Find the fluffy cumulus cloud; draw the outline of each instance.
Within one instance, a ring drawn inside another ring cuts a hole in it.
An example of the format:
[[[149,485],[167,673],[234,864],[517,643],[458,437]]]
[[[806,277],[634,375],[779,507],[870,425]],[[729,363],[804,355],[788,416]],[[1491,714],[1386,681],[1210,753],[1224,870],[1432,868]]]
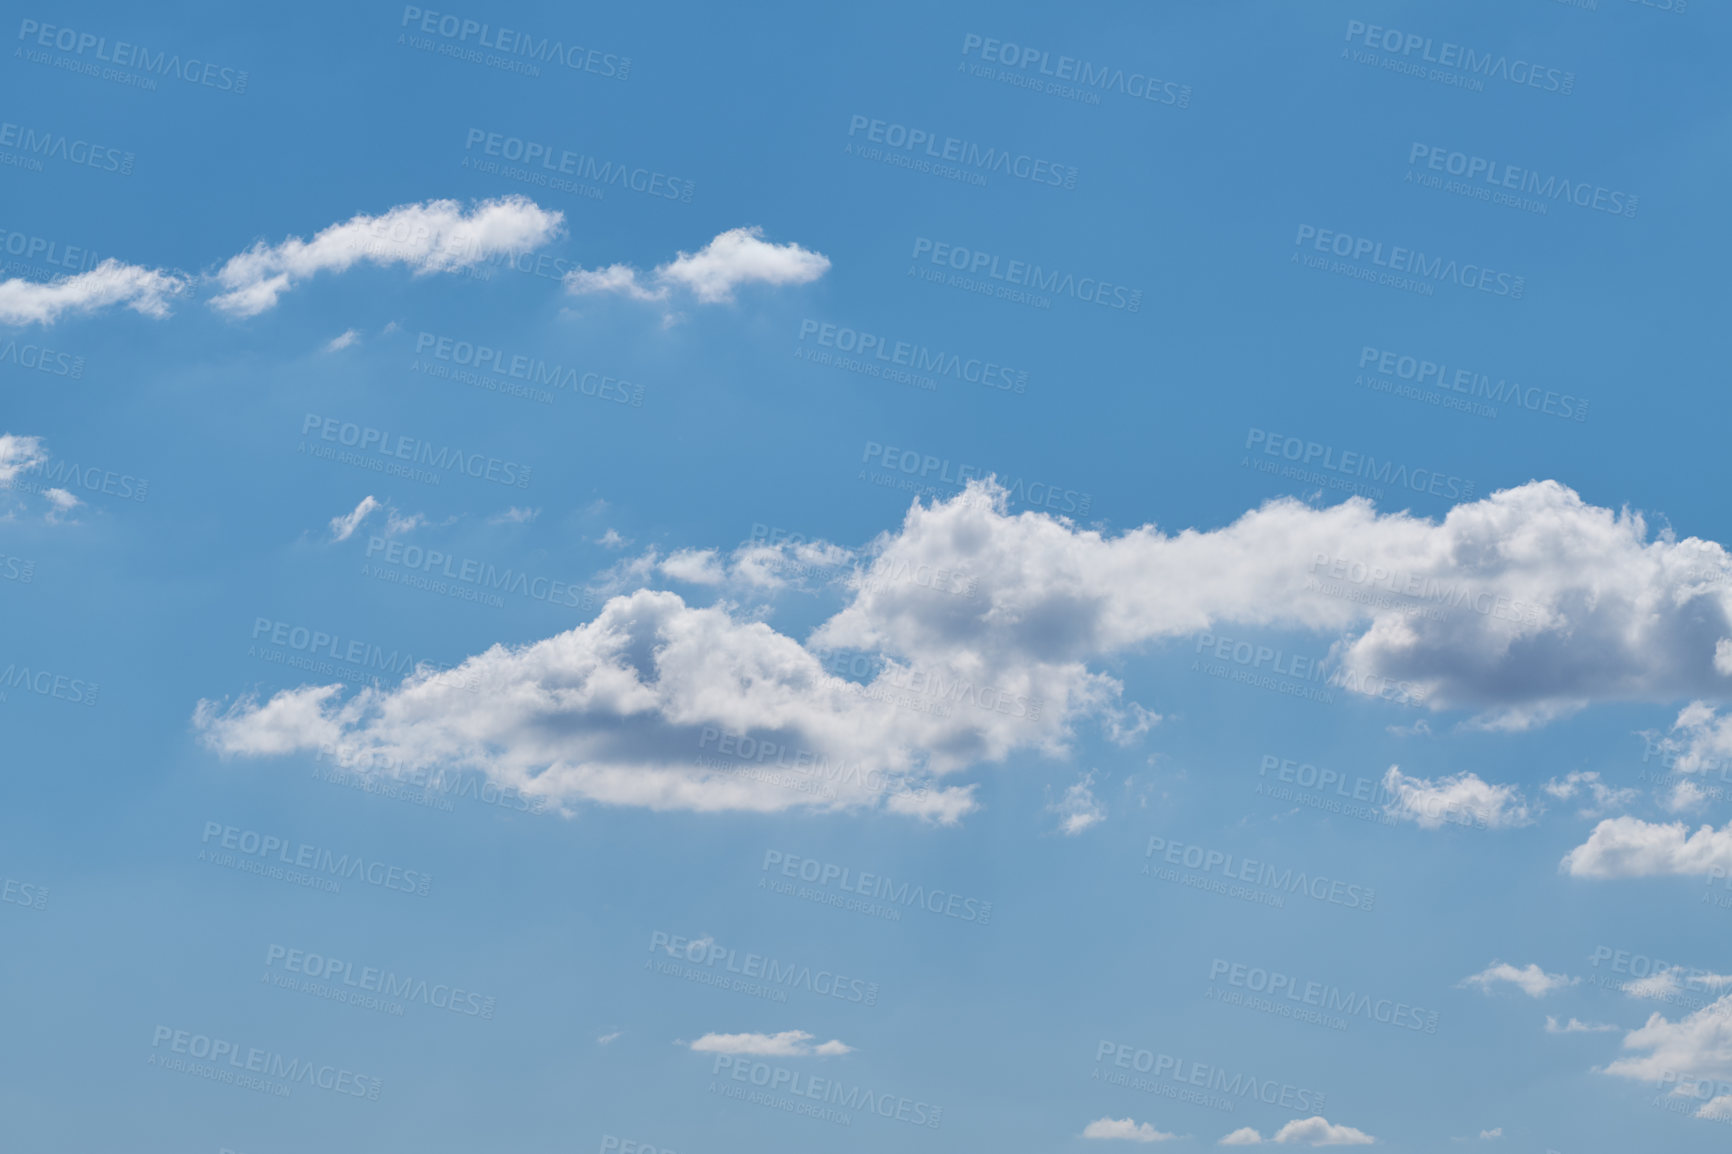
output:
[[[1488,784],[1470,771],[1433,780],[1404,775],[1397,766],[1392,766],[1385,775],[1383,786],[1391,799],[1386,808],[1395,817],[1413,821],[1423,828],[1436,829],[1448,824],[1469,825],[1492,829],[1530,824],[1529,811],[1520,791],[1514,786]]]
[[[1718,829],[1706,824],[1692,831],[1685,822],[1658,823],[1628,816],[1601,820],[1583,844],[1572,849],[1561,862],[1560,869],[1572,876],[1595,879],[1659,876],[1702,876],[1725,877],[1732,873],[1732,823]]]
[[[1221,1139],[1219,1144],[1225,1146],[1252,1145],[1268,1142],[1279,1144],[1305,1144],[1316,1146],[1368,1145],[1377,1141],[1371,1135],[1349,1126],[1333,1124],[1320,1116],[1289,1121],[1266,1140],[1253,1127],[1245,1127],[1230,1133]]]
[[[456,200],[436,200],[399,206],[377,216],[361,214],[323,229],[309,241],[293,236],[273,245],[262,241],[228,260],[214,276],[223,291],[210,302],[214,308],[238,317],[252,317],[275,306],[283,292],[321,272],[343,272],[359,263],[406,266],[418,274],[447,272],[480,265],[497,258],[532,251],[561,235],[563,213],[543,209],[525,197],[509,196],[475,203],[467,209]]]
[[[171,300],[190,289],[191,279],[178,274],[123,263],[109,258],[90,270],[49,282],[37,282],[16,278],[0,281],[0,325],[51,324],[65,314],[87,313],[113,306],[124,306],[149,317],[160,318],[169,315]]]
[[[1505,962],[1494,961],[1487,969],[1463,979],[1459,985],[1463,987],[1477,987],[1489,994],[1497,985],[1506,984],[1515,986],[1530,997],[1539,998],[1553,991],[1577,984],[1581,979],[1561,974],[1546,973],[1536,963],[1520,968]]]
[[[1174,1140],[1178,1135],[1160,1131],[1148,1122],[1138,1124],[1132,1118],[1116,1119],[1104,1117],[1088,1124],[1081,1133],[1084,1139],[1127,1140],[1146,1143]]]
[[[1697,1117],[1720,1119],[1732,1117],[1732,995],[1728,995],[1674,1022],[1659,1013],[1652,1014],[1644,1025],[1627,1033],[1621,1047],[1631,1055],[1610,1062],[1602,1069],[1605,1074],[1658,1085],[1666,1094],[1700,1101]]]
[[[750,1033],[730,1034],[709,1033],[691,1043],[690,1050],[698,1052],[775,1057],[838,1056],[852,1052],[852,1048],[836,1039],[813,1045],[813,1035],[804,1031],[792,1030],[773,1034]]]
[[[1542,788],[1547,795],[1561,801],[1574,801],[1579,799],[1582,803],[1577,816],[1596,818],[1611,810],[1627,806],[1639,796],[1639,791],[1633,788],[1615,788],[1602,783],[1598,771],[1573,771],[1561,777],[1548,780]]]
[[[619,561],[594,591],[607,600],[595,620],[534,644],[492,647],[449,675],[416,676],[396,689],[301,686],[267,702],[201,703],[196,718],[207,742],[224,753],[307,750],[326,744],[386,766],[471,768],[548,799],[701,810],[878,807],[948,821],[972,808],[972,787],[943,779],[1025,750],[1063,758],[1083,723],[1130,741],[1159,718],[1128,699],[1104,664],[1171,645],[1189,660],[1192,638],[1256,639],[1259,628],[1311,631],[1332,639],[1328,667],[1344,689],[1373,699],[1405,685],[1434,709],[1464,708],[1505,727],[1534,723],[1591,700],[1688,699],[1721,685],[1714,639],[1731,635],[1732,561],[1717,545],[1650,538],[1637,515],[1593,507],[1556,482],[1535,482],[1457,507],[1440,521],[1377,510],[1361,498],[1323,509],[1277,499],[1222,528],[1165,533],[1149,525],[1111,536],[1043,512],[1009,513],[1004,491],[980,482],[945,502],[915,503],[897,528],[853,551],[821,542],[750,542],[736,550],[651,551]],[[1520,825],[1529,812],[1518,792],[1465,773],[1439,779],[1396,776],[1416,814],[1465,814],[1488,825]],[[772,628],[770,600],[789,591],[831,593],[840,606],[803,640]],[[1593,873],[1610,836],[1614,857],[1642,856],[1624,843],[1649,835],[1603,822],[1577,872]],[[1732,860],[1732,832],[1699,835],[1686,856]],[[1375,599],[1341,595],[1361,584],[1395,591]],[[1447,613],[1414,615],[1403,600],[1446,605]],[[1721,580],[1703,579],[1704,556],[1718,558]]]
[[[731,302],[736,289],[745,284],[790,285],[805,284],[819,279],[830,267],[829,258],[791,242],[779,245],[764,240],[761,227],[742,227],[722,232],[696,253],[680,252],[674,260],[658,266],[646,275],[628,265],[616,264],[593,270],[577,268],[566,275],[564,284],[573,295],[612,293],[643,301],[665,302],[677,288],[687,291],[703,304]]]

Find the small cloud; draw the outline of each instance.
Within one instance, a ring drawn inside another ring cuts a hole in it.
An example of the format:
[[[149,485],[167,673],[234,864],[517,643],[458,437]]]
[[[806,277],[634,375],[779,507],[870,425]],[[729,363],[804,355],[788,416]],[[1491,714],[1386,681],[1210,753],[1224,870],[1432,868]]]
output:
[[[1174,1140],[1178,1135],[1159,1131],[1151,1124],[1146,1122],[1139,1124],[1129,1117],[1115,1120],[1109,1117],[1104,1117],[1088,1124],[1082,1134],[1082,1138],[1128,1140],[1146,1143]]]
[[[421,527],[427,523],[425,517],[420,513],[405,516],[393,507],[387,510],[387,519],[386,532],[388,536],[400,535]]]
[[[603,547],[614,550],[628,548],[632,542],[623,537],[615,530],[609,527],[598,541]]]
[[[489,518],[489,524],[525,524],[533,521],[539,516],[540,508],[517,507],[513,506]]]
[[[1545,1031],[1550,1034],[1617,1032],[1620,1027],[1610,1024],[1584,1022],[1572,1016],[1561,1026],[1556,1017],[1548,1015],[1546,1019]]]
[[[329,353],[336,352],[354,345],[361,337],[359,330],[351,328],[326,343],[323,350]]]
[[[1490,1129],[1482,1130],[1478,1136],[1480,1140],[1493,1140],[1503,1137],[1503,1132],[1501,1127]]]
[[[34,282],[17,278],[0,281],[0,325],[51,324],[64,313],[88,313],[113,305],[122,305],[157,320],[169,315],[169,300],[188,291],[191,282],[185,277],[160,270],[125,264],[110,258],[88,271],[49,282]]]
[[[38,467],[47,461],[48,457],[40,437],[9,434],[0,434],[0,485],[9,485],[22,473]]]
[[[607,1033],[598,1036],[596,1040],[599,1045],[607,1046],[622,1036],[625,1031],[621,1030]]]
[[[815,1046],[811,1045],[812,1034],[797,1029],[771,1035],[755,1033],[727,1034],[708,1033],[690,1044],[691,1051],[727,1054],[778,1057],[835,1056],[852,1052],[852,1048],[835,1039]]]
[[[381,507],[381,502],[371,495],[366,495],[349,514],[333,517],[329,523],[333,541],[339,542],[348,540],[368,516]]]
[[[832,265],[827,257],[792,243],[777,245],[765,241],[760,227],[745,227],[723,231],[696,253],[680,252],[674,260],[656,267],[646,277],[630,265],[616,264],[593,270],[578,268],[565,275],[564,284],[571,295],[610,293],[645,302],[667,301],[674,288],[688,289],[703,304],[731,302],[735,288],[752,283],[781,285],[810,283],[823,275]]]
[[[1632,788],[1615,788],[1605,785],[1596,771],[1574,771],[1561,778],[1549,779],[1542,788],[1546,794],[1559,800],[1571,800],[1579,796],[1589,800],[1578,812],[1578,816],[1589,818],[1599,817],[1609,810],[1627,805],[1639,796],[1639,791]]]
[[[1061,801],[1046,805],[1046,811],[1060,816],[1059,828],[1066,836],[1076,836],[1107,818],[1107,810],[1091,793],[1096,771],[1091,770],[1067,788]]]
[[[684,549],[676,552],[660,562],[659,569],[665,575],[673,579],[701,585],[720,585],[726,580],[726,574],[714,549]]]
[[[1260,1133],[1252,1127],[1244,1127],[1230,1133],[1219,1140],[1219,1145],[1233,1146],[1261,1144],[1263,1139]]]
[[[1383,787],[1393,798],[1385,810],[1397,819],[1412,820],[1425,829],[1437,829],[1446,824],[1475,824],[1488,829],[1523,826],[1531,823],[1528,808],[1519,790],[1514,786],[1489,784],[1470,771],[1434,780],[1408,776],[1392,765],[1383,779]]]
[[[46,516],[48,523],[60,523],[71,510],[81,505],[81,501],[66,489],[60,488],[51,488],[43,491],[43,496],[53,507]]]
[[[1550,992],[1577,984],[1581,979],[1560,974],[1545,973],[1536,963],[1519,969],[1511,964],[1495,961],[1485,970],[1465,978],[1458,984],[1458,988],[1477,986],[1489,994],[1494,984],[1503,983],[1515,985],[1530,997],[1539,998]]]

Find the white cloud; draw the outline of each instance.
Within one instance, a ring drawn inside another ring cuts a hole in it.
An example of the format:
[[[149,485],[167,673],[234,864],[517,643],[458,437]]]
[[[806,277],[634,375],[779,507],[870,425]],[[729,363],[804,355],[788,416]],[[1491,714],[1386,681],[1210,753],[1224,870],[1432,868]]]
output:
[[[351,328],[329,341],[324,347],[325,352],[337,352],[354,345],[360,338],[361,334],[358,329]]]
[[[615,1041],[623,1035],[624,1031],[614,1031],[601,1035],[599,1035],[596,1040],[598,1044],[605,1046],[610,1044]]]
[[[1508,963],[1494,961],[1486,970],[1463,979],[1458,985],[1462,987],[1477,986],[1489,994],[1496,983],[1506,983],[1515,985],[1530,997],[1539,998],[1550,992],[1577,984],[1581,979],[1561,974],[1546,973],[1535,963],[1519,969]]]
[[[1115,1120],[1107,1116],[1087,1124],[1081,1136],[1088,1139],[1113,1139],[1128,1140],[1146,1143],[1173,1140],[1178,1135],[1159,1131],[1151,1124],[1146,1122],[1139,1124],[1129,1117]]]
[[[68,490],[61,488],[50,488],[43,491],[42,496],[53,506],[47,515],[47,520],[51,523],[58,523],[73,509],[80,506],[82,502]]]
[[[1383,779],[1383,787],[1393,797],[1386,808],[1391,815],[1416,822],[1421,828],[1436,829],[1446,824],[1474,824],[1490,829],[1530,825],[1529,811],[1519,789],[1510,785],[1491,785],[1469,771],[1435,780],[1406,776],[1392,765]]]
[[[675,287],[687,289],[702,303],[731,302],[735,288],[750,283],[777,285],[802,284],[816,280],[830,268],[829,258],[793,243],[777,245],[765,241],[760,227],[727,229],[695,254],[681,251],[674,260],[656,267],[645,279],[632,266],[617,264],[594,270],[576,269],[566,275],[565,284],[571,294],[616,293],[641,301],[664,301]]]
[[[1732,1096],[1725,1095],[1725,1083],[1732,1082],[1732,995],[1728,995],[1674,1022],[1658,1013],[1652,1014],[1644,1025],[1626,1034],[1621,1047],[1627,1051],[1647,1051],[1613,1061],[1603,1068],[1604,1074],[1671,1087],[1669,1094],[1705,1099],[1705,1103],[1696,1116],[1714,1119],[1732,1114]]]
[[[1244,1127],[1229,1134],[1220,1140],[1220,1145],[1247,1145],[1260,1144],[1266,1141],[1279,1144],[1302,1143],[1314,1146],[1369,1145],[1376,1141],[1372,1136],[1352,1127],[1330,1123],[1320,1115],[1309,1118],[1290,1120],[1265,1141],[1255,1128]]]
[[[0,325],[50,324],[66,313],[87,313],[117,304],[156,319],[169,315],[169,300],[187,291],[191,282],[185,277],[160,270],[125,264],[110,258],[88,271],[49,282],[35,282],[17,278],[0,281]]]
[[[333,541],[339,542],[348,540],[367,517],[382,505],[373,495],[366,495],[350,513],[332,518],[329,524]]]
[[[1481,1140],[1492,1140],[1500,1138],[1504,1135],[1501,1127],[1490,1129],[1486,1129],[1481,1131],[1477,1137]]]
[[[212,306],[237,317],[251,317],[275,307],[282,293],[320,272],[344,272],[359,262],[407,266],[419,275],[451,271],[481,264],[500,256],[531,251],[557,238],[562,232],[563,213],[543,209],[525,197],[509,196],[475,203],[467,212],[456,200],[437,200],[398,206],[376,217],[362,214],[319,231],[310,242],[294,236],[272,246],[262,241],[224,263],[215,278],[225,291],[211,301]]]
[[[1571,1016],[1566,1023],[1560,1024],[1555,1016],[1547,1015],[1546,1020],[1545,1031],[1550,1034],[1595,1033],[1602,1032],[1615,1032],[1619,1030],[1618,1026],[1610,1024],[1584,1022]]]
[[[47,461],[48,457],[40,437],[6,433],[0,435],[0,486],[10,485],[23,473],[38,467]]]
[[[524,524],[532,522],[539,516],[540,508],[511,506],[502,512],[489,517],[489,522],[495,524]]]
[[[598,541],[604,548],[613,549],[621,549],[627,547],[632,543],[620,535],[616,530],[609,528]]]
[[[852,1052],[852,1048],[835,1039],[812,1046],[812,1034],[797,1029],[772,1035],[755,1033],[727,1034],[709,1033],[691,1043],[689,1049],[698,1052],[775,1057],[836,1056]]]
[[[1107,809],[1094,797],[1092,790],[1095,774],[1092,769],[1068,787],[1060,800],[1047,806],[1047,811],[1060,816],[1060,832],[1074,837],[1107,818]]]
[[[1578,816],[1590,818],[1601,816],[1606,811],[1628,805],[1639,796],[1639,791],[1632,788],[1615,788],[1602,783],[1598,771],[1572,771],[1563,777],[1549,779],[1542,788],[1546,794],[1559,800],[1571,800],[1579,796],[1591,797],[1592,801],[1578,810]]]
[[[660,562],[659,569],[661,573],[673,579],[689,583],[705,585],[720,585],[726,578],[725,571],[719,561],[715,550],[697,550],[689,549],[676,552]]]
[[[1639,516],[1588,506],[1562,485],[1539,481],[1455,508],[1440,522],[1376,511],[1360,498],[1322,509],[1276,500],[1220,529],[1165,534],[1148,525],[1113,537],[1040,512],[1008,513],[1005,491],[977,483],[948,501],[912,505],[900,525],[853,552],[824,542],[624,557],[600,582],[610,599],[594,621],[528,646],[494,648],[471,657],[450,685],[434,675],[393,690],[286,690],[282,707],[258,716],[259,741],[247,732],[259,703],[200,707],[206,740],[225,753],[316,748],[326,740],[414,767],[470,768],[547,799],[699,810],[872,807],[949,821],[975,806],[971,786],[947,787],[939,779],[1026,751],[1063,759],[1085,721],[1121,737],[1145,725],[1104,663],[1189,637],[1253,638],[1264,627],[1333,635],[1332,664],[1369,698],[1405,682],[1434,709],[1459,707],[1534,720],[1580,701],[1684,697],[1719,683],[1712,638],[1727,635],[1732,582],[1698,586],[1704,547],[1726,560],[1718,547],[1649,540]],[[869,776],[818,790],[788,789],[745,761],[697,764],[702,734],[714,728]],[[1436,619],[1318,589],[1337,557],[1407,575],[1403,588],[1434,587],[1462,605]],[[1512,789],[1462,774],[1436,781],[1396,777],[1409,792],[1504,825],[1527,820],[1526,805]],[[738,608],[739,598],[816,586],[841,597],[841,607],[802,642],[765,623],[766,606]],[[828,674],[814,649],[871,653],[883,672],[863,685]],[[942,691],[946,712],[903,709],[887,697],[913,671]],[[719,600],[707,609],[650,587],[670,564],[705,592]],[[980,707],[989,686],[994,701],[1041,702],[1039,711]],[[969,574],[968,597],[932,579],[934,573]]]
[[[1589,835],[1587,841],[1571,850],[1561,862],[1560,869],[1573,876],[1599,879],[1656,876],[1706,876],[1717,869],[1732,872],[1732,823],[1718,830],[1706,824],[1691,833],[1684,822],[1655,823],[1628,816],[1602,820]]]

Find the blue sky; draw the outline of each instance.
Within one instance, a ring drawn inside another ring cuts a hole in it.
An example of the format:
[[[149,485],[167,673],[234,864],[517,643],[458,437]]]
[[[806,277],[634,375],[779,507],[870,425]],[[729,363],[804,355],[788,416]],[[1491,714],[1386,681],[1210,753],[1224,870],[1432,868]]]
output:
[[[1718,229],[1727,114],[1713,77],[1727,20],[1700,2],[1523,3],[801,9],[313,6],[288,15],[95,4],[14,14],[0,110],[0,641],[7,804],[0,808],[0,963],[8,1028],[0,1084],[9,1149],[57,1152],[1079,1150],[1366,1144],[1399,1152],[1719,1150],[1732,1113],[1731,782],[1732,571],[1721,470]]]

